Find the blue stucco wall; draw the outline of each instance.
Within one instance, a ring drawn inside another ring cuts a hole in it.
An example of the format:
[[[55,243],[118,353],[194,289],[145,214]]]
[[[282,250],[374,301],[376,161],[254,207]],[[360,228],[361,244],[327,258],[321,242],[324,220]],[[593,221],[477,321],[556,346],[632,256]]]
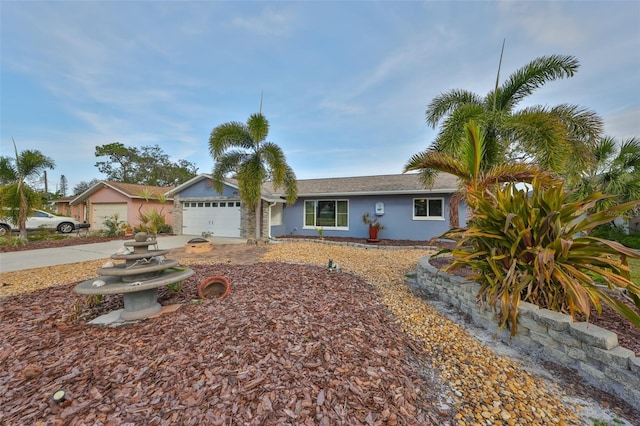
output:
[[[397,195],[379,196],[299,198],[293,206],[285,206],[283,213],[283,225],[276,227],[272,227],[272,236],[301,235],[318,236],[316,229],[304,229],[304,200],[341,199],[349,199],[349,223],[348,230],[323,230],[323,236],[368,238],[368,226],[362,223],[362,215],[366,212],[374,215],[376,202],[380,201],[384,202],[384,215],[379,217],[379,222],[383,224],[384,228],[378,236],[382,239],[398,239],[422,241],[439,236],[449,228],[449,194],[417,194],[413,195]],[[413,220],[413,198],[444,198],[444,220]],[[460,209],[460,219],[461,225],[466,225],[467,209],[461,204]]]
[[[226,185],[224,187],[223,194],[219,193],[212,188],[208,179],[203,179],[186,188],[179,193],[180,198],[200,198],[213,197],[236,198],[238,197],[238,190],[230,186]]]
[[[283,224],[281,225],[272,225],[271,228],[271,236],[273,237],[285,235],[287,234],[286,230],[286,226]]]

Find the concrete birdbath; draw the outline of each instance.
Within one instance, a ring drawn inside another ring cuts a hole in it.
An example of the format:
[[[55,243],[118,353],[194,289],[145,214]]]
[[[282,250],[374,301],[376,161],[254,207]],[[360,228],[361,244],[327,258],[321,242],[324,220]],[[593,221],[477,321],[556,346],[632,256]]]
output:
[[[178,260],[164,259],[169,250],[149,250],[149,246],[158,246],[154,237],[148,237],[146,233],[137,233],[132,241],[124,242],[124,248],[110,257],[115,260],[124,260],[124,263],[115,264],[111,262],[96,271],[100,277],[85,281],[77,285],[73,291],[79,294],[90,295],[123,294],[124,304],[124,309],[120,314],[120,320],[127,321],[145,319],[160,312],[162,308],[157,300],[159,287],[182,281],[193,275],[194,271],[190,269],[182,270],[173,269],[178,266]]]

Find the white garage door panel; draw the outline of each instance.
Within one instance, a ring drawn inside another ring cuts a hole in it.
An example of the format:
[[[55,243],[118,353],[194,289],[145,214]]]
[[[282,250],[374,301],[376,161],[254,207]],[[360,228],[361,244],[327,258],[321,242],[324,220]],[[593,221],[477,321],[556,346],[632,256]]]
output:
[[[97,230],[106,229],[104,222],[107,218],[111,218],[114,214],[118,213],[118,220],[122,222],[128,222],[127,211],[128,211],[126,203],[106,203],[104,204],[92,204],[92,208],[93,212],[92,217],[91,230]]]
[[[185,202],[183,205],[183,234],[190,235],[200,235],[206,232],[211,233],[215,236],[240,238],[240,201],[230,201],[228,202]]]

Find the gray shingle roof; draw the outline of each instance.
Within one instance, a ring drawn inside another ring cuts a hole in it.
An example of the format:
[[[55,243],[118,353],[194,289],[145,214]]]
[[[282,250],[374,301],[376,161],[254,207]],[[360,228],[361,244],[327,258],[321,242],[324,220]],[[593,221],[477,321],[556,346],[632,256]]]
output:
[[[436,178],[432,188],[425,188],[417,174],[402,174],[367,176],[298,180],[298,197],[308,196],[334,195],[364,195],[387,194],[453,192],[458,188],[457,178],[453,175],[441,173]],[[275,192],[270,181],[263,185],[264,192],[274,195],[282,195],[282,188]]]

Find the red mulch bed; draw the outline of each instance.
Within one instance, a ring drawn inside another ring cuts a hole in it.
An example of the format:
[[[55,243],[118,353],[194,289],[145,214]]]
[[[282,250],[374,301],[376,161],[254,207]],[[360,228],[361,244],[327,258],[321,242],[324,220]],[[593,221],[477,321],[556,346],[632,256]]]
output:
[[[599,313],[593,308],[588,322],[613,332],[617,334],[619,345],[635,352],[636,356],[640,356],[640,329],[609,307],[603,304],[601,313]],[[439,269],[446,267],[451,263],[451,257],[442,257],[430,258],[431,265]],[[454,275],[466,277],[473,275],[471,270],[464,268],[449,272]],[[584,315],[576,315],[576,321],[585,321]]]
[[[85,324],[86,320],[122,306],[121,296],[106,296],[97,308],[87,308],[86,297],[73,294],[71,285],[50,288],[0,300],[0,320],[3,326],[0,348],[0,425],[53,424],[135,424],[158,425],[296,424],[323,425],[348,424],[436,424],[452,421],[450,414],[437,409],[442,387],[427,375],[431,368],[394,321],[390,313],[377,302],[372,287],[355,275],[330,273],[322,267],[273,263],[249,265],[218,264],[192,267],[196,272],[177,293],[160,288],[160,304],[183,303],[178,310],[150,320],[115,328]],[[195,302],[197,283],[210,275],[224,275],[231,280],[232,292],[225,300],[211,299]],[[59,406],[50,399],[56,389],[64,389],[70,397]]]
[[[41,249],[71,246],[88,244],[106,242],[114,240],[129,240],[133,238],[131,236],[125,237],[110,237],[88,236],[70,236],[64,239],[54,240],[31,241],[26,244],[18,246],[10,246],[4,245],[0,246],[0,253],[20,251]]]

